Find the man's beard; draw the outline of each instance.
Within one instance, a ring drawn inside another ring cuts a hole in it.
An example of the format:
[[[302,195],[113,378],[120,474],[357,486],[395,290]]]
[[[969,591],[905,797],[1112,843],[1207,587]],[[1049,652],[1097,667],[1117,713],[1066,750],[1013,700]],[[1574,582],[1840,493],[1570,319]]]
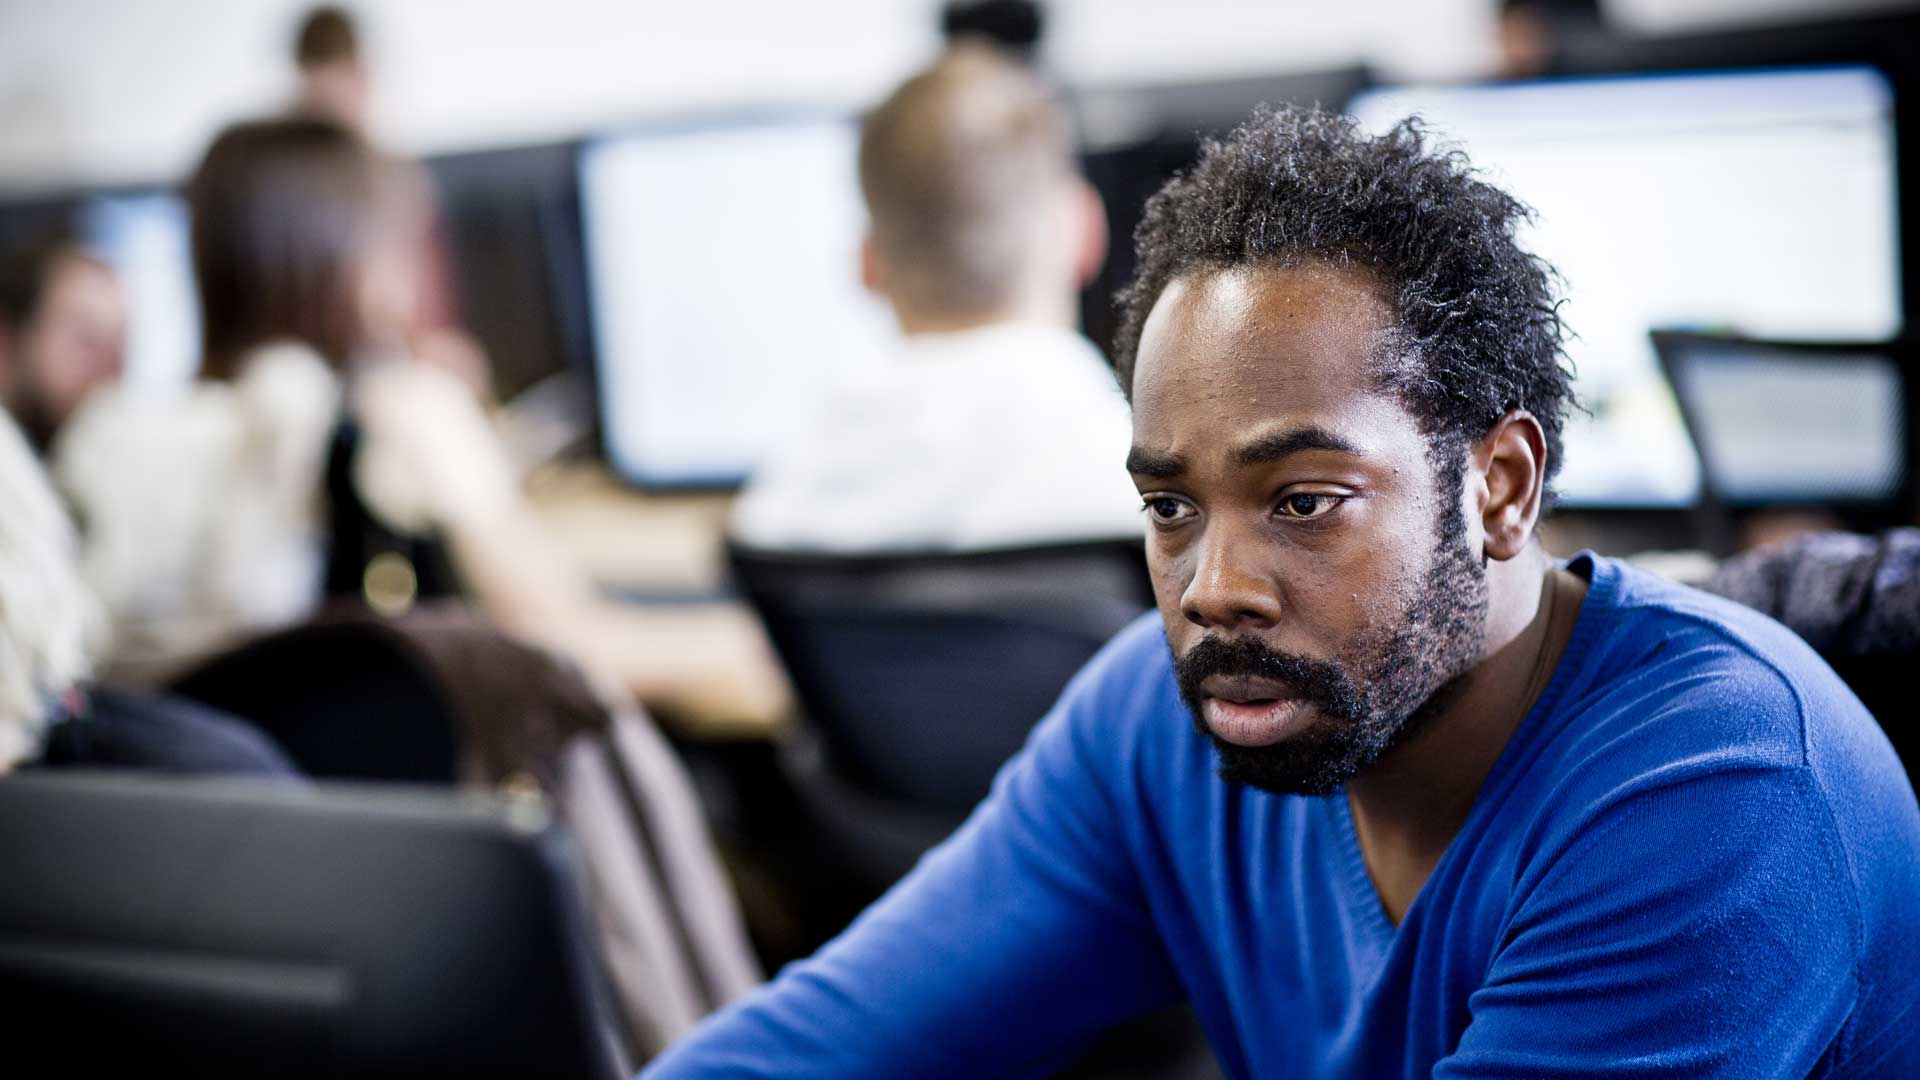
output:
[[[1222,778],[1281,794],[1325,795],[1331,793],[1405,739],[1456,696],[1483,649],[1488,600],[1485,571],[1469,549],[1458,502],[1445,501],[1429,571],[1412,586],[1393,622],[1355,643],[1345,656],[1320,660],[1274,651],[1252,636],[1230,639],[1210,634],[1175,660],[1180,694],[1193,713],[1196,731],[1215,742]],[[1203,719],[1201,682],[1213,675],[1256,677],[1281,681],[1317,714],[1308,730],[1270,746],[1248,747],[1221,740]]]

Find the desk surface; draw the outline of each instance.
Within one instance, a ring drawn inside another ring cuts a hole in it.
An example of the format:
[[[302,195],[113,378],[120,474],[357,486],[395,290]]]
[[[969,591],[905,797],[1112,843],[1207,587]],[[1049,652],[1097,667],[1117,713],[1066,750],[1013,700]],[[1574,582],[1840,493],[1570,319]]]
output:
[[[724,493],[658,494],[641,492],[623,483],[600,464],[568,464],[541,470],[529,481],[528,498],[562,550],[599,583],[619,590],[719,597],[724,590],[723,536],[733,497]]]
[[[723,540],[733,496],[722,493],[653,494],[632,489],[599,464],[568,463],[542,469],[528,480],[528,500],[555,546],[604,590],[615,595],[671,597],[671,602],[624,601],[636,619],[618,647],[683,658],[687,671],[703,672],[688,690],[652,704],[684,734],[698,738],[770,738],[779,732],[790,705],[786,693],[767,693],[768,684],[785,682],[773,653],[749,608],[727,595]]]

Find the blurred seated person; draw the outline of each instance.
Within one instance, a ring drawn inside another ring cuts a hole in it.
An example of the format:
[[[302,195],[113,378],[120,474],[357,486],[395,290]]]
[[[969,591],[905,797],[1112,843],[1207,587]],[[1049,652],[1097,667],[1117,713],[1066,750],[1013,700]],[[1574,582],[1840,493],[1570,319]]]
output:
[[[898,356],[880,370],[834,389],[823,409],[761,465],[739,500],[730,526],[736,538],[755,547],[843,553],[987,548],[1141,535],[1140,503],[1123,474],[1129,415],[1110,368],[1096,347],[1075,331],[1078,293],[1104,258],[1104,218],[1097,196],[1076,171],[1066,122],[1036,78],[984,45],[959,46],[901,87],[865,119],[860,139],[859,174],[871,222],[860,269],[867,287],[889,300],[905,338]],[[982,481],[982,463],[1005,470],[997,480]]]
[[[287,774],[295,771],[282,752],[261,733],[221,714],[187,702],[101,686],[91,681],[92,659],[103,638],[103,614],[77,571],[75,530],[21,433],[4,413],[0,415],[0,545],[0,775],[22,765],[143,768],[167,771]]]
[[[12,253],[0,267],[0,402],[39,452],[44,452],[55,433],[93,389],[119,380],[123,370],[128,315],[126,299],[114,271],[71,239],[61,237]]]
[[[160,681],[233,642],[304,619],[328,593],[378,599],[390,612],[435,589],[461,590],[508,632],[571,657],[606,691],[671,705],[692,699],[710,711],[776,712],[784,690],[749,615],[728,609],[643,612],[598,600],[585,578],[551,550],[520,493],[519,480],[471,387],[427,358],[438,337],[417,337],[414,305],[420,219],[405,176],[351,133],[331,122],[298,118],[241,123],[218,136],[186,188],[204,348],[200,381],[182,400],[157,400],[124,392],[100,395],[78,414],[54,449],[56,476],[77,507],[85,533],[85,570],[115,621],[114,671]],[[390,557],[354,563],[339,549],[362,541],[343,521],[386,532]]]

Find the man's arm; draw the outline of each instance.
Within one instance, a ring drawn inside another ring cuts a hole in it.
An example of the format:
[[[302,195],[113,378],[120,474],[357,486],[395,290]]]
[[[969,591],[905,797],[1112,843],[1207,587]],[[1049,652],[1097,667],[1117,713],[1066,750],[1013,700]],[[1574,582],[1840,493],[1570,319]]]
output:
[[[1124,845],[1119,818],[1140,808],[1114,804],[1111,781],[1119,724],[1107,709],[1124,695],[1101,692],[1102,670],[1119,668],[1117,644],[1078,678],[965,826],[821,953],[786,970],[770,986],[724,1011],[656,1062],[644,1075],[649,1080],[689,1077],[982,1077],[1044,1075],[1099,1030],[1177,999],[1180,987],[1153,926]]]
[[[1440,1078],[1640,1076],[1707,1077],[1805,1077],[1835,1042],[1855,1002],[1859,918],[1856,892],[1823,797],[1806,769],[1756,766],[1652,784],[1623,796],[1588,821],[1563,849],[1542,854],[1517,882],[1522,894],[1483,984],[1469,999],[1471,1020],[1455,1053],[1435,1067]]]

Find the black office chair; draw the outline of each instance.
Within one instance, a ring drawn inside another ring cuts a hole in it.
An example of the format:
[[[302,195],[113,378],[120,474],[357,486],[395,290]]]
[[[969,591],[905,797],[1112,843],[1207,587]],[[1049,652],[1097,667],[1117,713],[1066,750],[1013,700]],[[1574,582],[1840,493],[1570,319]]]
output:
[[[322,619],[265,635],[210,659],[176,679],[170,692],[247,720],[273,738],[302,771],[311,776],[334,779],[451,784],[458,778],[460,733],[455,708],[440,681],[404,631],[371,617]]]
[[[800,870],[818,875],[824,863],[838,876],[828,885],[809,880],[802,887],[829,889],[856,911],[911,869],[916,860],[958,826],[1071,678],[1109,638],[1154,604],[1141,541],[1133,539],[969,553],[845,557],[800,555],[730,547],[728,554],[736,583],[757,609],[797,691],[807,721],[781,754],[782,771],[811,824],[812,841]],[[1190,1012],[1182,1008],[1134,1023],[1102,1040],[1098,1051],[1062,1076],[1214,1076],[1220,1073]]]
[[[0,781],[0,859],[9,880],[0,893],[0,1015],[6,1016],[8,1058],[67,1075],[191,1075],[201,1077],[623,1076],[604,1018],[564,839],[530,807],[422,792],[84,774],[24,774]]]
[[[800,794],[848,862],[883,888],[961,821],[1077,670],[1111,637],[1152,603],[1141,544],[1136,540],[956,554],[842,557],[768,552],[733,546],[728,553],[735,580],[759,613],[796,689],[807,723],[785,764]]]

